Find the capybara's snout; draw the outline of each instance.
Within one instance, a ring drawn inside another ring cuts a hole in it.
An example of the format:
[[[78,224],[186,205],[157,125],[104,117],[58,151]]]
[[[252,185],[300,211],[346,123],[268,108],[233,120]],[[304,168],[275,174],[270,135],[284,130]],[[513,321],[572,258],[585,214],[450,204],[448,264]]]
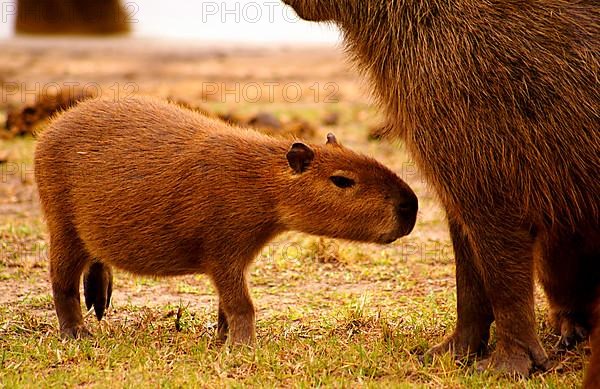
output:
[[[412,231],[416,222],[417,215],[418,211],[418,199],[414,192],[407,186],[403,197],[400,201],[396,207],[396,212],[400,226],[400,231],[401,235],[398,237],[408,235]]]
[[[399,190],[393,198],[394,225],[393,230],[380,236],[380,242],[387,244],[391,243],[398,239],[411,233],[415,225],[418,211],[418,198],[409,186],[398,179],[399,183],[397,187]]]

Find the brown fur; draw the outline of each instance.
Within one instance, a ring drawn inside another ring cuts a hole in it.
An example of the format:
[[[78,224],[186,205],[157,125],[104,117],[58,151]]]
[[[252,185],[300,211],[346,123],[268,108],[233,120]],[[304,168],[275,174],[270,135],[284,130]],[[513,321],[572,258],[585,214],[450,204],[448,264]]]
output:
[[[454,248],[457,271],[458,322],[454,333],[430,352],[434,354],[451,350],[459,356],[486,351],[491,323],[495,320],[498,340],[495,352],[479,365],[526,375],[534,365],[542,368],[548,360],[536,334],[533,303],[534,261],[552,308],[552,318],[567,344],[588,330],[592,291],[600,279],[600,90],[600,6],[597,0],[483,1],[477,0],[365,1],[284,0],[307,20],[335,22],[342,30],[348,49],[359,67],[370,77],[377,95],[386,112],[391,134],[401,136],[446,209]]]
[[[135,21],[135,12],[138,8],[135,4],[124,7],[119,0],[105,0],[101,1],[93,0],[19,0],[18,3],[15,27],[18,33],[37,34],[106,34],[125,33],[130,31],[129,23]]]
[[[592,356],[588,365],[584,380],[583,387],[585,389],[596,389],[600,388],[600,304],[598,304],[595,311],[595,316],[594,327],[591,339]]]
[[[273,138],[251,130],[238,129],[175,105],[148,98],[137,98],[116,102],[89,99],[55,119],[41,137],[35,153],[35,174],[50,235],[51,278],[56,309],[62,333],[75,336],[86,334],[79,304],[79,278],[89,265],[93,265],[86,274],[86,299],[101,313],[110,300],[110,265],[138,274],[167,276],[206,272],[211,278],[219,294],[219,336],[224,337],[227,332],[234,343],[250,343],[254,337],[254,310],[246,282],[246,269],[259,250],[276,235],[287,230],[353,240],[386,243],[410,232],[416,219],[417,199],[411,189],[391,171],[372,159],[355,153],[337,143],[331,135],[327,145],[309,147],[302,143]],[[344,189],[335,185],[332,176],[342,176],[356,181],[354,186]]]

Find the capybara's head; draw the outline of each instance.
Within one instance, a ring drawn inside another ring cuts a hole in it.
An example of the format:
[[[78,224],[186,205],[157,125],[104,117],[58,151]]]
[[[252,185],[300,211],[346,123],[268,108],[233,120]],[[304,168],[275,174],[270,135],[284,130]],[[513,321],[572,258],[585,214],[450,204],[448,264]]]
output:
[[[325,0],[283,0],[283,2],[293,8],[300,18],[310,21],[321,22],[329,21],[334,22],[340,21],[342,14],[342,9],[349,9],[356,0],[341,0],[337,1]]]
[[[286,155],[289,167],[289,188],[279,203],[279,213],[288,228],[314,234],[358,241],[389,243],[411,232],[415,224],[418,207],[418,200],[411,188],[393,172],[372,158],[354,152],[340,145],[333,134],[329,134],[325,145],[312,148],[301,142],[293,143]]]

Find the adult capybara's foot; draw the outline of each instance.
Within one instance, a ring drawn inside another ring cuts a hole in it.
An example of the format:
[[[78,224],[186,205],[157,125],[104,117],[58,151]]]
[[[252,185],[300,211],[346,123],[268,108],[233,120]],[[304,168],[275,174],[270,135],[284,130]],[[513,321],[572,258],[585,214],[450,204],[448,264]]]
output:
[[[494,352],[490,357],[480,361],[477,364],[477,370],[480,371],[491,369],[502,374],[514,376],[528,377],[533,369],[533,363],[530,357],[524,353],[522,353],[515,355],[507,355]]]
[[[514,376],[528,377],[534,368],[546,370],[550,367],[550,361],[546,353],[537,340],[525,349],[518,345],[505,345],[499,342],[495,350],[490,357],[483,360],[477,363],[477,369],[480,371],[491,369],[502,374]]]
[[[435,355],[441,355],[449,352],[457,359],[464,359],[476,355],[481,355],[485,353],[487,349],[487,337],[483,337],[472,333],[455,331],[453,334],[447,337],[440,343],[434,346],[427,351],[425,355],[425,360],[431,359]]]
[[[84,285],[84,293],[86,306],[88,310],[93,306],[97,319],[101,320],[104,315],[105,311],[109,307],[112,294],[113,274],[110,266],[99,262],[93,262],[84,275],[83,283]]]
[[[577,321],[568,319],[564,319],[561,324],[560,337],[560,345],[568,349],[572,348],[578,343],[587,339],[589,335],[589,331],[587,327],[583,324],[577,322]]]
[[[589,321],[585,314],[572,314],[557,312],[552,312],[550,315],[550,322],[556,334],[561,336],[558,345],[559,346],[568,349],[575,347],[578,343],[587,339],[589,335],[590,326]]]
[[[65,327],[61,329],[61,334],[63,338],[79,339],[92,337],[92,333],[82,324],[77,325]]]

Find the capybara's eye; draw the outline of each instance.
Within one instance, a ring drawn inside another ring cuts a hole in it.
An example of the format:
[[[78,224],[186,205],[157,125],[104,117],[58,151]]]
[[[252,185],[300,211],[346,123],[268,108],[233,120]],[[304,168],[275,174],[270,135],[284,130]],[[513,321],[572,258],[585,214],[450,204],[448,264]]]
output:
[[[330,179],[335,185],[341,188],[349,188],[355,185],[355,181],[349,178],[342,176],[331,176]]]
[[[22,110],[22,114],[25,116],[31,116],[35,114],[36,112],[35,108],[31,107],[27,107]]]

